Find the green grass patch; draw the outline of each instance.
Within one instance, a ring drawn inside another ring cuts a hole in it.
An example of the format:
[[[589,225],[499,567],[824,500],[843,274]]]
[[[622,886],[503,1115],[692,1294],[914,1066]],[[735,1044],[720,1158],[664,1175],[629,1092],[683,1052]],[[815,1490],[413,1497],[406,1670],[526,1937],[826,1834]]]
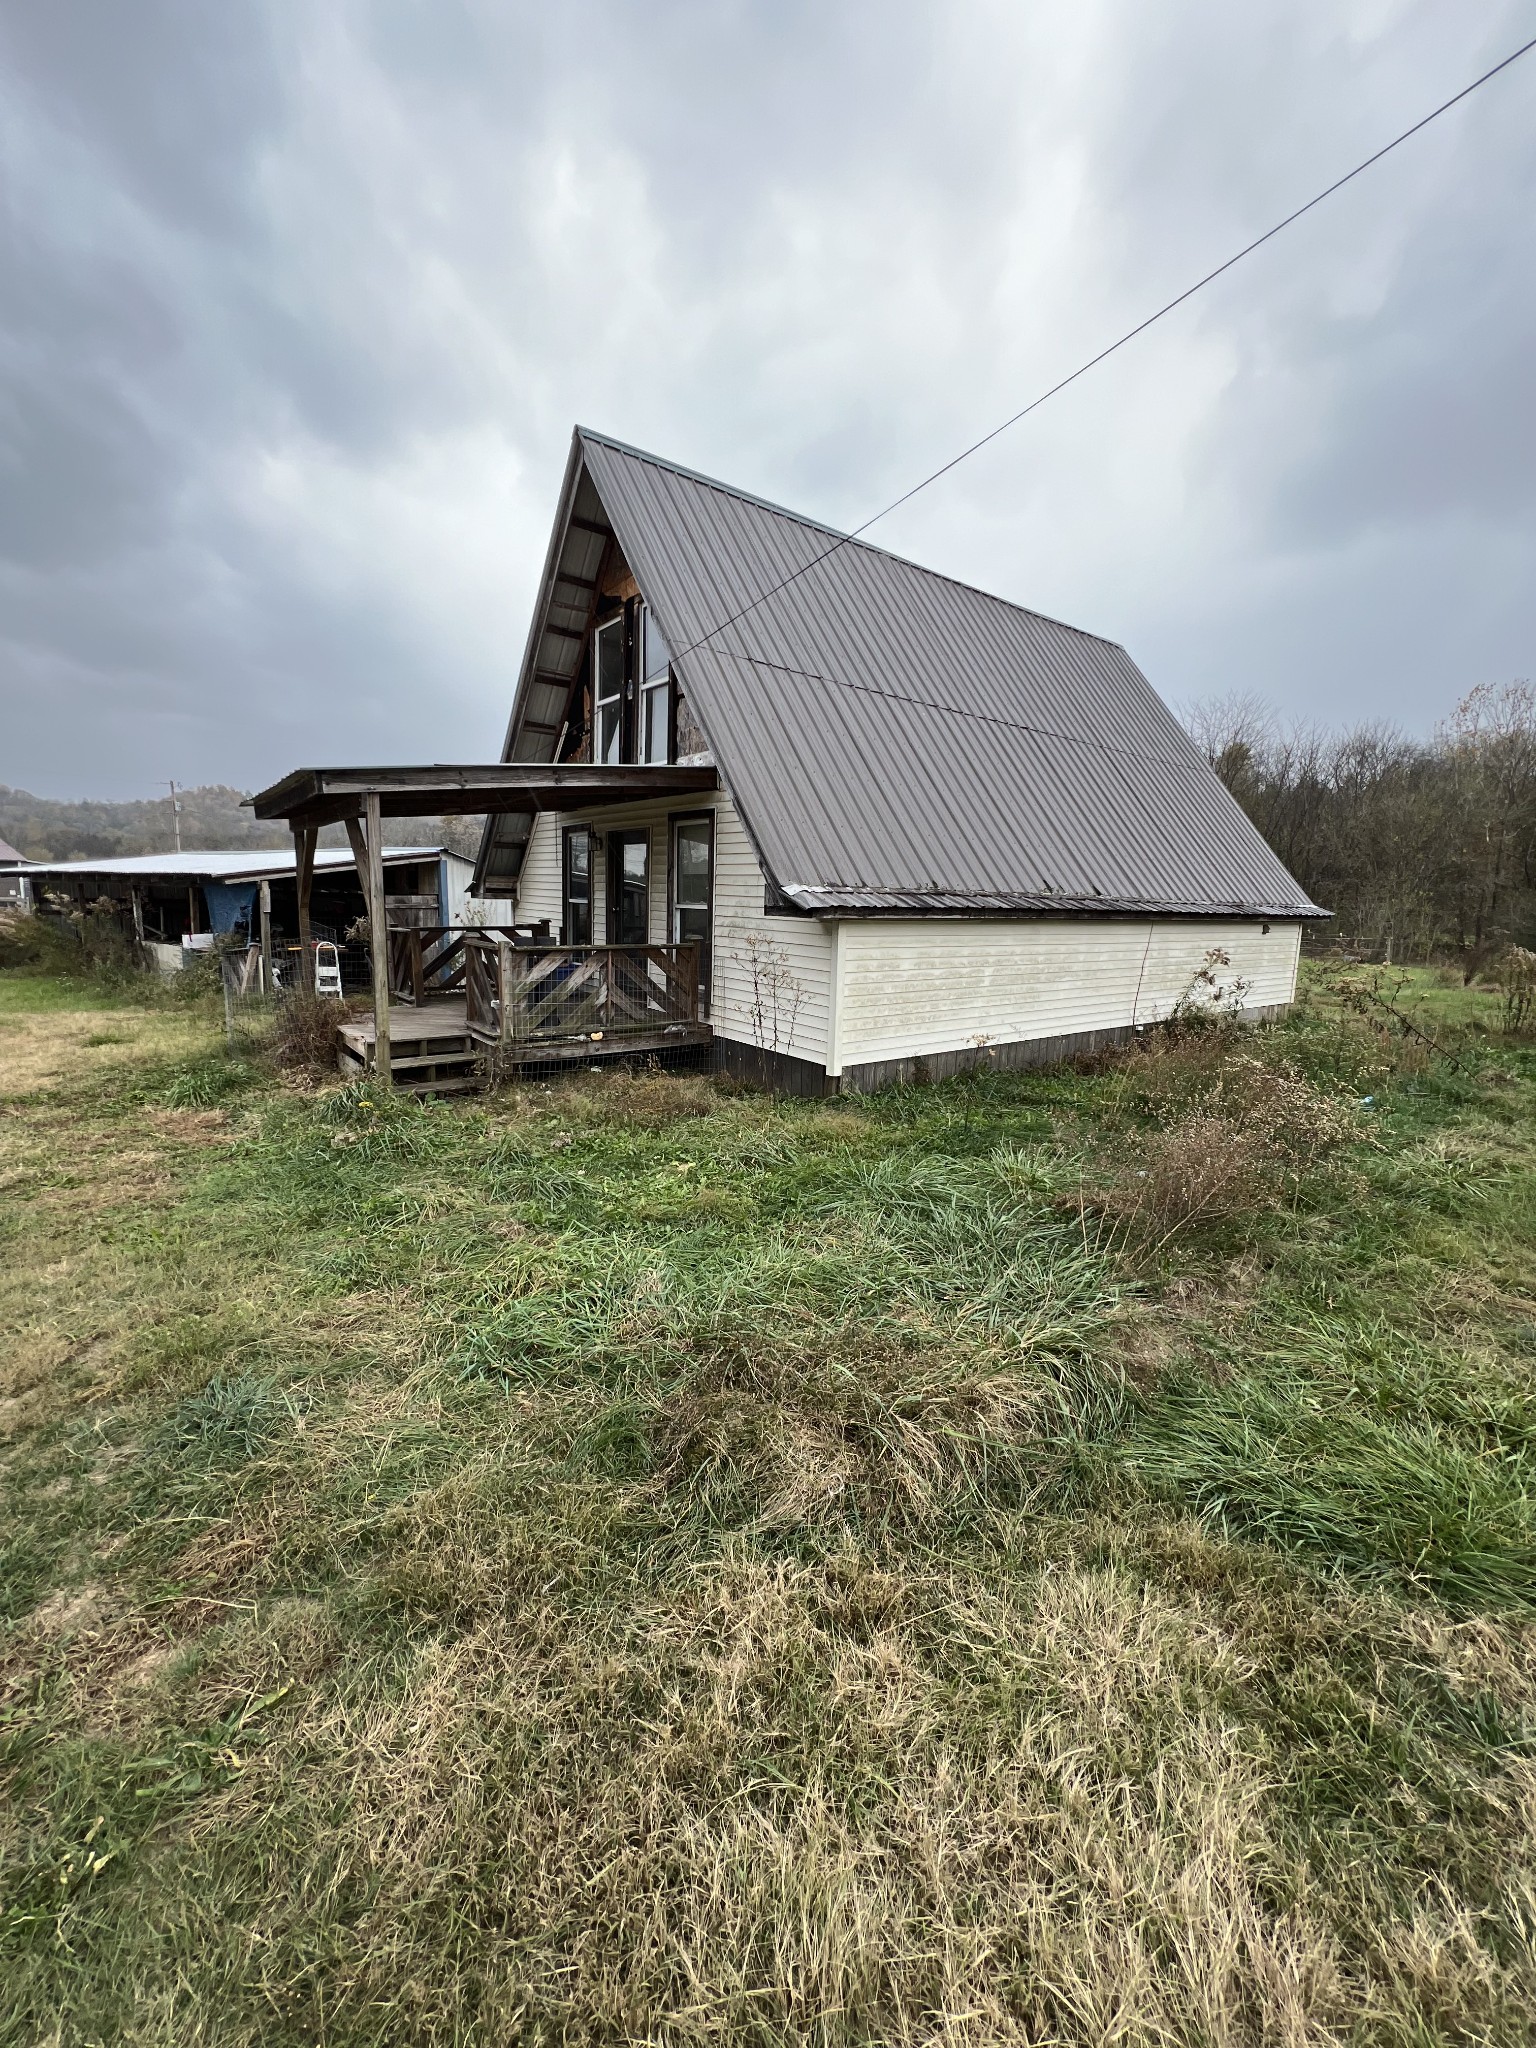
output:
[[[663,1076],[607,1076],[435,1106],[357,1086],[297,1095],[225,1054],[205,1021],[119,1013],[97,1033],[37,1005],[29,1082],[0,1123],[11,1224],[1,1276],[0,2039],[193,2043],[1524,2041],[1532,2008],[1535,1736],[1536,1059],[1435,982],[1437,1052],[1328,993],[1268,1032],[1148,1042],[1133,1058],[821,1104],[769,1100]]]
[[[84,978],[75,979],[37,973],[22,969],[0,969],[0,1017],[111,1009],[122,1007],[121,993],[98,985]]]

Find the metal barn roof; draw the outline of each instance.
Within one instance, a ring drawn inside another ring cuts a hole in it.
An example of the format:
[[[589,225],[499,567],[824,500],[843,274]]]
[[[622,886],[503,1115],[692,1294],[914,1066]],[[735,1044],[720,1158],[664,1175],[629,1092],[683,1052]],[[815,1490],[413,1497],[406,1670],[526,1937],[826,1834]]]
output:
[[[591,591],[609,530],[674,653],[674,668],[772,883],[794,907],[819,915],[1058,912],[1320,916],[1121,646],[979,591],[834,530],[585,429],[577,429],[503,758],[551,760],[576,674]],[[481,862],[490,880],[515,876],[529,820],[491,820]]]
[[[239,851],[189,851],[55,863],[26,863],[21,871],[35,879],[97,876],[124,879],[212,880],[229,882],[284,878],[295,873],[295,853],[290,849],[247,849]],[[316,872],[354,868],[354,858],[349,848],[318,849],[315,858]],[[385,862],[397,864],[439,857],[444,849],[433,847],[387,847],[382,855]]]

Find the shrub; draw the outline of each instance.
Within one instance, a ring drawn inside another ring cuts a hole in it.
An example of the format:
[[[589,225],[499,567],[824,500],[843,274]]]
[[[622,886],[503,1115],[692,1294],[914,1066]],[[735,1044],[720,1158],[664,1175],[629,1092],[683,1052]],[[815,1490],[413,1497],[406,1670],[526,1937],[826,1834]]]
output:
[[[338,1028],[348,1015],[347,1006],[340,999],[297,992],[277,1003],[272,1042],[273,1053],[280,1068],[318,1076],[333,1074],[336,1069]]]
[[[1502,1028],[1509,1034],[1523,1033],[1536,1019],[1536,952],[1511,944],[1489,967],[1487,978],[1502,996]]]
[[[145,990],[152,986],[143,972],[139,946],[122,932],[115,910],[93,907],[66,916],[16,912],[0,920],[0,967],[18,968],[63,979],[88,980],[115,988],[134,984]]]

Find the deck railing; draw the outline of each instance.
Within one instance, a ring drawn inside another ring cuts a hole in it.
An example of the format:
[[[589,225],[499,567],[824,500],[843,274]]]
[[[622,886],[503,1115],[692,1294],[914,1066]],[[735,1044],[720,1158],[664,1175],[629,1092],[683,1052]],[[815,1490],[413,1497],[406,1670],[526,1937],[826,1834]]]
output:
[[[700,1018],[700,950],[697,943],[633,946],[509,946],[471,932],[465,935],[463,981],[469,1030],[482,1042],[504,1046],[545,1044],[583,1039],[600,1042],[664,1034],[678,1027],[697,1026]]]
[[[499,935],[516,945],[527,945],[548,940],[548,923],[537,925],[481,927],[470,928],[435,925],[391,928],[388,934],[390,994],[395,1001],[418,1004],[433,996],[455,995],[465,987],[465,938],[479,931]]]

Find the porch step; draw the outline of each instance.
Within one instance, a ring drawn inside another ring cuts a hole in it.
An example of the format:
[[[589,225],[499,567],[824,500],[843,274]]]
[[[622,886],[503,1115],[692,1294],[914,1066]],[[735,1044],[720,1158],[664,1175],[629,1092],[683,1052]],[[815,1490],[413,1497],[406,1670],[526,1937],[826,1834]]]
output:
[[[485,1086],[481,1051],[461,1024],[428,1032],[409,1026],[392,1034],[391,1073],[397,1087],[422,1095],[476,1092]],[[376,1041],[371,1019],[341,1026],[338,1035],[338,1068],[350,1078],[359,1078],[374,1069]]]

